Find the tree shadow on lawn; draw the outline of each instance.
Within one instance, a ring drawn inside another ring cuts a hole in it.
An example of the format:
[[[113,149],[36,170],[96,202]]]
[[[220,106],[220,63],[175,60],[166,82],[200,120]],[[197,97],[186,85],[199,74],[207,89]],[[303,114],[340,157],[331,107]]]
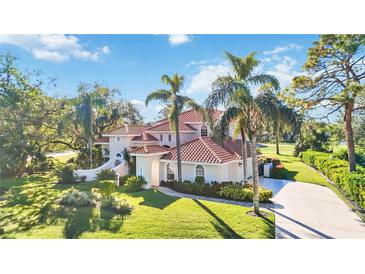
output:
[[[118,232],[122,225],[124,220],[123,216],[116,214],[108,210],[96,208],[97,207],[64,207],[60,216],[67,220],[64,227],[63,234],[64,238],[69,239],[75,239],[79,238],[82,233],[87,232],[93,232],[101,230],[106,230],[114,233]]]
[[[143,198],[143,201],[138,204],[146,206],[161,209],[163,209],[176,201],[181,198],[169,196],[158,191],[158,190],[151,189],[149,190],[145,190],[137,192],[131,193],[127,193],[127,196],[128,195],[135,198]]]
[[[212,223],[214,227],[221,236],[226,239],[242,239],[243,237],[238,234],[228,225],[212,211],[205,205],[198,200],[194,199],[192,200],[196,203],[204,210],[214,218],[216,222],[210,222]]]

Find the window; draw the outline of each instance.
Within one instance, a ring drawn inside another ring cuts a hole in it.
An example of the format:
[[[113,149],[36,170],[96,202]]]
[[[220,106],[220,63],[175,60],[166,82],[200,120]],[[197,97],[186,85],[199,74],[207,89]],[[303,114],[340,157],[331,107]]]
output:
[[[164,135],[160,134],[160,141],[163,141],[163,136]]]
[[[197,165],[196,168],[196,176],[203,177],[204,179],[205,175],[205,172],[203,166],[199,165]]]
[[[171,142],[171,134],[169,134],[168,137],[168,141]]]
[[[173,171],[170,169],[169,164],[167,164],[167,181],[174,181],[175,178],[174,175]]]
[[[121,157],[121,153],[117,153],[116,156],[117,157]]]
[[[138,176],[144,177],[142,176],[144,176],[143,173],[143,168],[144,167],[140,166],[138,172]]]
[[[118,142],[120,142],[120,137],[117,137],[116,140]]]
[[[201,135],[202,137],[207,136],[208,136],[207,129],[207,127],[206,126],[202,126],[201,129]]]

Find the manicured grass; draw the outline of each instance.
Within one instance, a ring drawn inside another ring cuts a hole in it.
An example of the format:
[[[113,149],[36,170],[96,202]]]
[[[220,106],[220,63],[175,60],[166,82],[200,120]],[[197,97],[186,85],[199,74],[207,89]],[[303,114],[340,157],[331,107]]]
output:
[[[308,166],[301,162],[299,158],[293,156],[294,144],[287,144],[283,143],[285,144],[280,144],[280,155],[276,155],[275,144],[264,144],[268,147],[261,147],[260,149],[265,156],[279,158],[284,165],[284,169],[279,169],[274,172],[274,178],[281,179],[285,179],[298,181],[307,182],[328,186],[328,183],[324,177],[316,171],[308,167]]]
[[[60,161],[65,163],[69,160],[76,157],[77,155],[77,153],[75,153],[71,154],[59,155],[53,156],[54,158],[59,160]]]
[[[264,238],[274,238],[274,216],[270,211],[267,218],[252,217],[246,214],[251,208],[205,201],[171,197],[154,190],[148,190],[135,193],[126,193],[123,188],[119,186],[117,195],[125,199],[135,207],[131,215],[122,218],[107,210],[101,210],[91,207],[84,207],[76,208],[59,206],[56,201],[69,186],[63,186],[52,183],[55,179],[50,176],[40,176],[35,175],[18,179],[1,180],[1,186],[10,189],[4,200],[0,202],[0,227],[4,229],[3,238],[147,238]],[[84,191],[90,191],[93,183],[83,183],[74,187]]]

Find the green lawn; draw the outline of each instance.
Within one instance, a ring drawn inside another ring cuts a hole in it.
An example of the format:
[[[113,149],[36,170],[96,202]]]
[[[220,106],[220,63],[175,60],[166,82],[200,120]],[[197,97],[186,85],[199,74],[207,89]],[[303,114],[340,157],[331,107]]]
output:
[[[253,217],[246,214],[251,208],[205,201],[171,197],[154,190],[148,190],[129,194],[123,191],[123,187],[119,187],[117,195],[125,199],[135,207],[131,215],[123,218],[109,211],[90,207],[73,208],[60,206],[55,202],[68,187],[54,184],[54,177],[34,175],[18,179],[1,180],[0,187],[10,189],[4,200],[0,202],[0,227],[4,230],[1,238],[153,238],[274,238],[274,214],[267,212],[269,217],[263,218]],[[84,183],[76,186],[78,189],[87,191],[91,189],[92,183]]]
[[[308,166],[301,162],[299,158],[293,156],[294,144],[287,144],[283,143],[285,144],[280,144],[280,155],[276,154],[275,144],[264,144],[268,147],[259,148],[265,156],[274,157],[279,158],[284,165],[284,169],[279,170],[274,173],[274,178],[281,179],[285,179],[298,181],[307,182],[328,186],[328,183],[324,177],[316,171],[308,167]]]

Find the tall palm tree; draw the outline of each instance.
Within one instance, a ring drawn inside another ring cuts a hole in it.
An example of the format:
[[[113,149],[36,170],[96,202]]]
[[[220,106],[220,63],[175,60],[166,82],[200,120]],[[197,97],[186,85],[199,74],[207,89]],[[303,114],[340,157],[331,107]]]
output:
[[[165,104],[167,111],[171,129],[176,132],[176,147],[177,155],[178,177],[178,182],[182,182],[181,161],[180,141],[179,126],[179,116],[182,111],[184,107],[188,107],[196,109],[201,111],[200,106],[192,99],[188,97],[184,96],[180,93],[184,83],[184,77],[176,73],[171,77],[164,75],[161,77],[161,81],[165,84],[169,86],[169,89],[159,89],[150,93],[147,97],[145,101],[146,107],[152,100],[158,100]]]
[[[287,106],[283,101],[279,100],[277,94],[275,94],[273,89],[271,85],[264,85],[260,90],[256,99],[257,104],[258,104],[266,117],[271,117],[267,121],[267,125],[270,129],[275,138],[276,148],[276,154],[280,154],[279,144],[279,140],[281,135],[290,132],[296,128],[300,125],[301,121],[300,115],[293,109]]]
[[[77,98],[77,102],[75,107],[76,109],[76,122],[82,126],[84,133],[88,143],[89,155],[89,164],[91,169],[93,165],[92,151],[93,145],[92,147],[93,137],[95,132],[94,128],[94,124],[96,117],[96,113],[97,109],[100,109],[104,107],[106,103],[105,99],[97,92],[97,88],[94,92],[88,92],[86,85],[81,85],[79,88],[79,97]]]
[[[244,184],[248,183],[247,172],[247,148],[246,144],[247,140],[248,119],[248,107],[250,95],[249,87],[258,85],[271,84],[275,90],[279,89],[279,85],[278,81],[274,76],[255,72],[260,62],[256,58],[254,53],[252,53],[243,58],[238,57],[226,51],[225,53],[232,67],[233,75],[224,76],[218,77],[212,86],[212,92],[208,97],[204,103],[205,107],[209,110],[218,108],[218,106],[223,105],[226,109],[218,122],[221,129],[227,129],[230,123],[235,121],[234,135],[240,134],[242,143],[243,177]],[[212,115],[208,115],[210,118]]]

